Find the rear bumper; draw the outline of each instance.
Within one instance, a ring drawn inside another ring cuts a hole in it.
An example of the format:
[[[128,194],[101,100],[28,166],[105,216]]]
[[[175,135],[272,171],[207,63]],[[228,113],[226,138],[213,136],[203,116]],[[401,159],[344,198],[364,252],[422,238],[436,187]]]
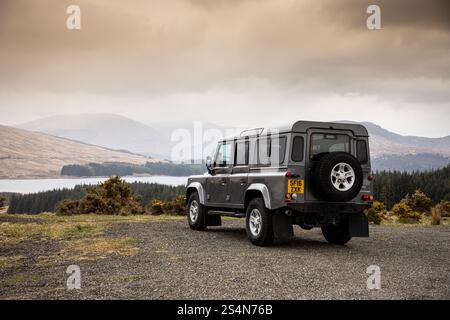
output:
[[[357,213],[361,213],[365,210],[371,207],[371,203],[357,203],[315,203],[289,203],[286,208],[294,213],[323,214],[334,214],[345,213],[350,214]]]
[[[342,223],[348,224],[349,234],[353,237],[369,237],[368,219],[364,213],[365,209],[370,208],[371,204],[333,203],[305,203],[303,204],[288,205],[286,209],[291,212],[294,223],[306,226],[315,227],[319,227],[331,225],[336,225]]]

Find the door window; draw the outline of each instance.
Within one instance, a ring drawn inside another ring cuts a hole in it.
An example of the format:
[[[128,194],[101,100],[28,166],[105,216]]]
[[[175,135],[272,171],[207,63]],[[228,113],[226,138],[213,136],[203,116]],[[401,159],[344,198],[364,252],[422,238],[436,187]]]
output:
[[[215,166],[220,167],[226,167],[230,165],[231,161],[231,155],[232,147],[231,143],[227,142],[220,145],[218,152],[216,157]]]

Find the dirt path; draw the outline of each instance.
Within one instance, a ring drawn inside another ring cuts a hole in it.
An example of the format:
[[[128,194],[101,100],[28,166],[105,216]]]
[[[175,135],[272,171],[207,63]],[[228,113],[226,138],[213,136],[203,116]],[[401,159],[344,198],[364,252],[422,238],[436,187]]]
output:
[[[2,255],[20,254],[27,258],[23,264],[14,268],[0,269],[1,283],[0,298],[56,299],[61,298],[100,299],[104,298],[147,299],[270,299],[450,299],[450,254],[449,249],[450,227],[391,227],[383,226],[371,227],[371,237],[367,239],[353,239],[347,246],[341,247],[327,244],[323,239],[319,230],[304,231],[295,226],[295,237],[292,241],[265,248],[255,247],[247,241],[242,220],[227,220],[222,227],[200,232],[190,230],[184,220],[153,222],[113,224],[104,235],[108,237],[131,237],[135,239],[134,244],[139,250],[134,256],[110,256],[105,259],[90,261],[58,261],[48,266],[36,265],[37,257],[58,251],[61,247],[57,240],[29,241],[2,247],[0,251]],[[82,281],[82,290],[66,291],[66,267],[72,263],[81,267]],[[366,284],[368,276],[366,270],[369,265],[378,265],[381,269],[381,290],[368,290]]]

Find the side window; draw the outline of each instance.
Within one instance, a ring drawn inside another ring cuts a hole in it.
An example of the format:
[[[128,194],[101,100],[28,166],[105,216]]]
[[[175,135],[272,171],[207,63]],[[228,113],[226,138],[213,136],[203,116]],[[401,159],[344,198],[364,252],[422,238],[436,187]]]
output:
[[[304,157],[304,138],[300,136],[295,136],[293,140],[292,149],[291,159],[296,162],[300,162],[303,161]]]
[[[264,137],[257,140],[257,147],[258,165],[264,166],[277,165],[284,163],[285,157],[286,148],[286,144],[287,138],[284,136],[280,137],[276,137],[272,138]]]
[[[271,139],[267,137],[262,137],[257,140],[257,161],[258,165],[266,166],[270,165],[270,159],[271,143]]]
[[[357,143],[357,159],[363,164],[367,164],[368,160],[367,145],[366,141],[364,140],[358,140]]]
[[[242,141],[236,143],[235,162],[234,166],[243,166],[248,165],[249,161],[249,141]]]
[[[229,141],[225,143],[221,144],[218,151],[215,162],[215,166],[218,167],[225,167],[231,164],[231,157],[232,145]]]
[[[283,163],[284,163],[286,150],[286,144],[287,138],[284,136],[280,136],[282,137],[278,137],[272,138],[271,146],[270,159],[272,165],[279,165]]]

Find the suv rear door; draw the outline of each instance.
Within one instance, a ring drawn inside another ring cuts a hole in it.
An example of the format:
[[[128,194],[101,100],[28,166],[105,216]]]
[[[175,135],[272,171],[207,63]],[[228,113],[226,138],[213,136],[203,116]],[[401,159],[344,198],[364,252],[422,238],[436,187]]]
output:
[[[352,130],[324,129],[320,129],[312,128],[307,131],[306,166],[308,170],[306,177],[305,201],[312,201],[317,200],[313,193],[314,188],[312,178],[312,174],[315,166],[324,154],[331,152],[347,152],[355,156],[354,143],[354,136]]]

